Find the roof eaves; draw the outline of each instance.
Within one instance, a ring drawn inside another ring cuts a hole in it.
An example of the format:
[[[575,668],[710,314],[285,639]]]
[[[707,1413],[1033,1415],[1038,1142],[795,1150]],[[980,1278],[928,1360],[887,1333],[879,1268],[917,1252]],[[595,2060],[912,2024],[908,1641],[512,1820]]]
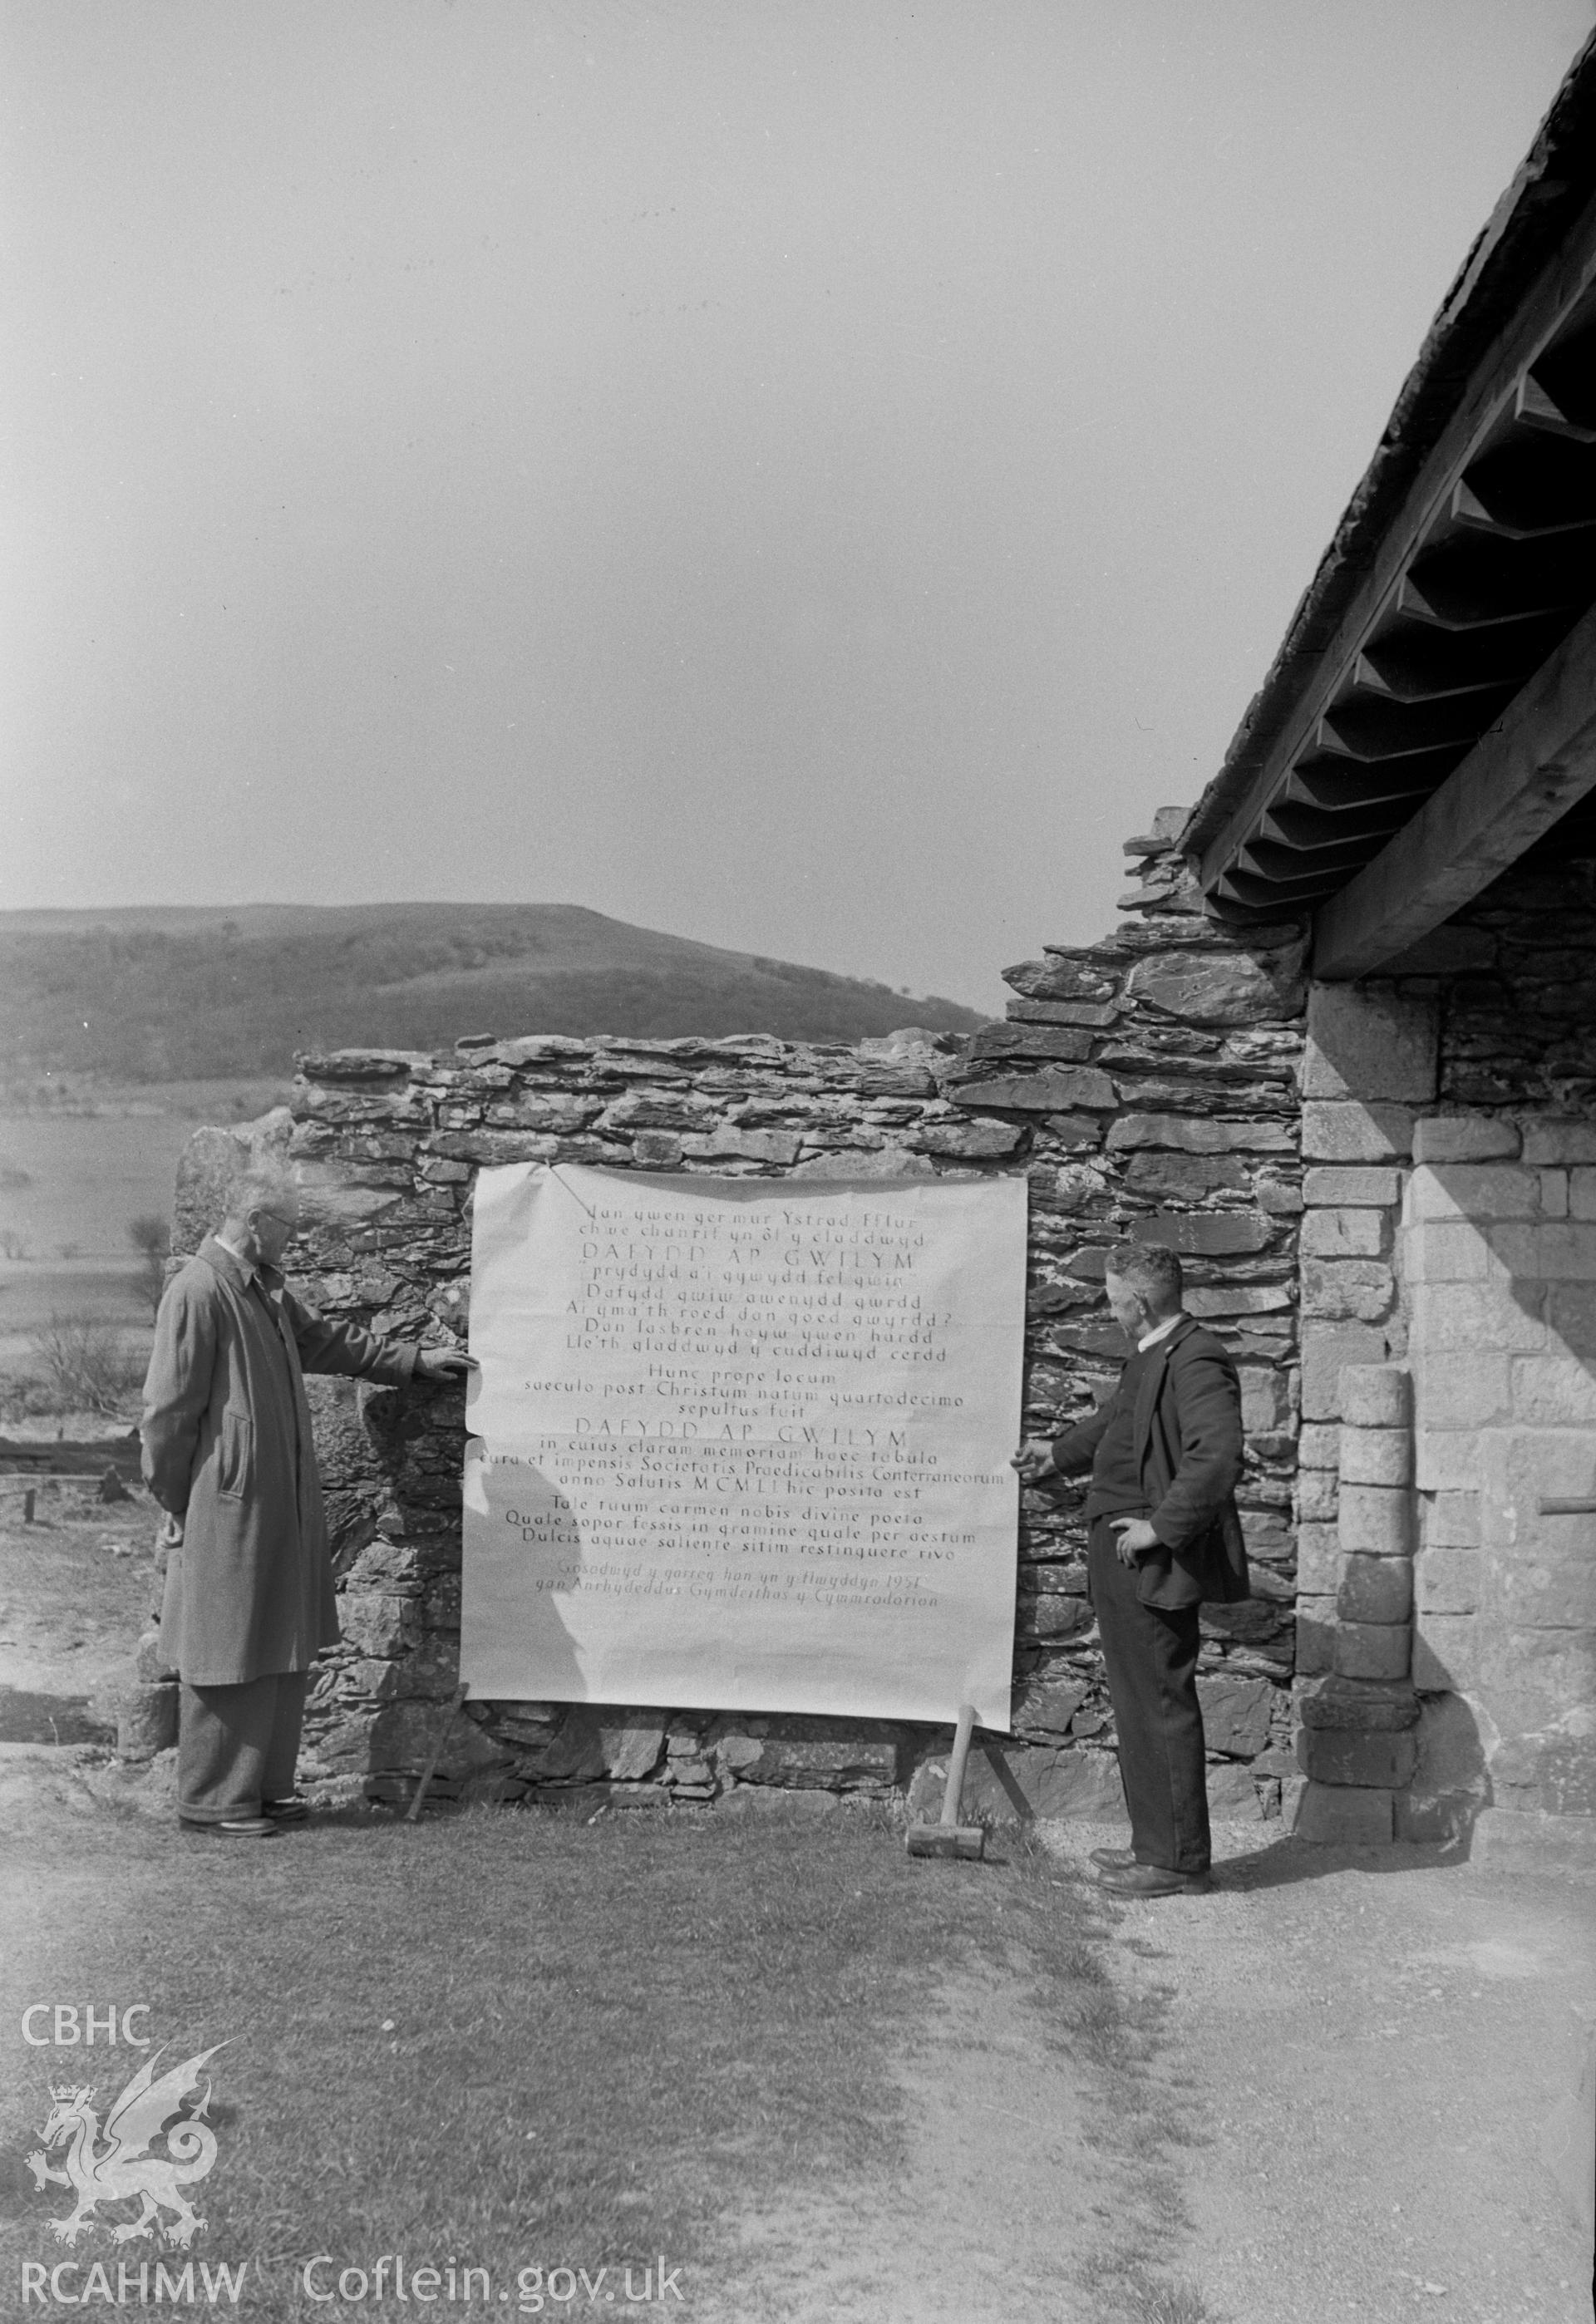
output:
[[[1387,530],[1458,404],[1479,360],[1590,199],[1596,179],[1596,33],[1591,34],[1568,71],[1525,161],[1465,256],[1405,381],[1379,444],[1294,614],[1277,656],[1230,744],[1223,763],[1193,808],[1178,844],[1187,856],[1199,853],[1217,837],[1295,712],[1378,552]]]

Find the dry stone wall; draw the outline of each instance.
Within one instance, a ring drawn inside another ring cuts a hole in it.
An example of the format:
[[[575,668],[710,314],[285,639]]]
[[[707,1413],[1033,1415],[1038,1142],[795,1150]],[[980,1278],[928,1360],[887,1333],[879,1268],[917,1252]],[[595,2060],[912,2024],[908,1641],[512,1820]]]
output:
[[[1241,1373],[1249,1452],[1241,1499],[1256,1581],[1250,1603],[1205,1609],[1200,1676],[1218,1812],[1278,1813],[1289,1756],[1296,1572],[1292,1507],[1297,1413],[1296,1239],[1303,1198],[1297,1125],[1304,943],[1296,927],[1250,932],[1243,945],[1205,918],[1173,844],[1185,812],[1175,808],[1130,850],[1141,873],[1116,933],[1093,947],[1054,947],[1009,971],[1009,1016],[966,1041],[910,1030],[852,1048],[741,1039],[466,1038],[450,1057],[358,1050],[304,1058],[291,1107],[249,1134],[286,1152],[302,1185],[307,1226],[295,1278],[316,1305],[383,1333],[457,1341],[467,1330],[470,1186],[478,1166],[512,1161],[578,1161],[616,1169],[799,1178],[1023,1173],[1031,1193],[1025,1427],[1049,1434],[1079,1415],[1112,1383],[1122,1350],[1100,1298],[1106,1250],[1122,1236],[1171,1243],[1185,1259],[1191,1308],[1232,1346]],[[530,1703],[454,1703],[459,1598],[461,1400],[448,1388],[383,1389],[328,1379],[311,1382],[345,1636],[318,1668],[310,1694],[304,1780],[330,1796],[404,1799],[440,1735],[444,1790],[567,1802],[749,1803],[775,1794],[927,1799],[939,1779],[936,1731],[865,1721]],[[972,1805],[993,1815],[1117,1812],[1112,1725],[1085,1589],[1080,1489],[1056,1486],[1023,1496],[1013,1734],[972,1758]],[[195,1139],[180,1185],[178,1243],[190,1250],[211,1223],[239,1134],[208,1130]]]

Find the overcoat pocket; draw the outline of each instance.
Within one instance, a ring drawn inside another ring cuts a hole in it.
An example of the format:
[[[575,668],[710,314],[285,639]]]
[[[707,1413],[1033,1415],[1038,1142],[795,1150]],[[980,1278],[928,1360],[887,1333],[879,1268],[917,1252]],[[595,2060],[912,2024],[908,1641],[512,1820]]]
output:
[[[253,1424],[248,1415],[227,1407],[222,1416],[217,1490],[223,1496],[240,1499],[244,1495],[253,1466]]]

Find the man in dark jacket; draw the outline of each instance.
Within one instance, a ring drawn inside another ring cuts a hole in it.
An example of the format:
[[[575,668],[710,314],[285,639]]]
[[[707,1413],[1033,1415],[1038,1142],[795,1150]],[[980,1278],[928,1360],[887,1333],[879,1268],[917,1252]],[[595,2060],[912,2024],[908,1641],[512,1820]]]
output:
[[[1089,1594],[1097,1620],[1118,1733],[1120,1766],[1131,1821],[1131,1849],[1094,1851],[1101,1884],[1118,1894],[1144,1896],[1204,1892],[1209,1886],[1210,1844],[1204,1733],[1195,1683],[1201,1601],[1234,1602],[1250,1595],[1245,1551],[1234,1497],[1243,1452],[1238,1377],[1228,1351],[1183,1311],[1181,1262],[1173,1251],[1151,1245],[1124,1247],[1111,1257],[1106,1282],[1109,1306],[1134,1346],[1113,1393],[1094,1414],[1052,1442],[1028,1439],[1014,1460],[1025,1483],[1092,1471],[1087,1499]]]
[[[452,1377],[469,1368],[464,1353],[390,1342],[313,1314],[286,1289],[280,1266],[299,1221],[292,1179],[268,1172],[246,1173],[230,1189],[226,1219],[168,1287],[161,1305],[144,1392],[143,1472],[167,1514],[168,1560],[161,1618],[162,1652],[180,1675],[178,1808],[182,1823],[226,1837],[266,1837],[306,1813],[293,1788],[309,1669],[319,1650],[340,1636],[303,1372],[342,1373],[394,1384]]]

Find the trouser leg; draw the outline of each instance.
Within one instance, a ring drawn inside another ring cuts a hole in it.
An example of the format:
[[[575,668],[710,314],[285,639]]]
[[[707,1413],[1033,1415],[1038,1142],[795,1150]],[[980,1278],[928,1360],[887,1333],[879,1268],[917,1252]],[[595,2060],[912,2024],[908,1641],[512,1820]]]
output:
[[[1145,1606],[1137,1594],[1137,1572],[1120,1563],[1106,1518],[1093,1523],[1089,1550],[1089,1575],[1118,1733],[1120,1766],[1131,1821],[1133,1851],[1139,1862],[1185,1872],[1207,1870],[1212,1849],[1206,1796],[1204,1738],[1195,1681],[1200,1634],[1197,1607],[1167,1611]]]
[[[260,1815],[263,1796],[286,1796],[292,1789],[292,1768],[304,1700],[305,1674],[273,1674],[229,1686],[180,1685],[178,1796],[179,1814],[189,1821],[210,1822]],[[290,1773],[281,1793],[266,1790],[267,1773],[277,1775],[286,1756]]]
[[[275,1682],[277,1691],[272,1729],[262,1775],[263,1801],[275,1803],[293,1797],[309,1673],[281,1674]]]

